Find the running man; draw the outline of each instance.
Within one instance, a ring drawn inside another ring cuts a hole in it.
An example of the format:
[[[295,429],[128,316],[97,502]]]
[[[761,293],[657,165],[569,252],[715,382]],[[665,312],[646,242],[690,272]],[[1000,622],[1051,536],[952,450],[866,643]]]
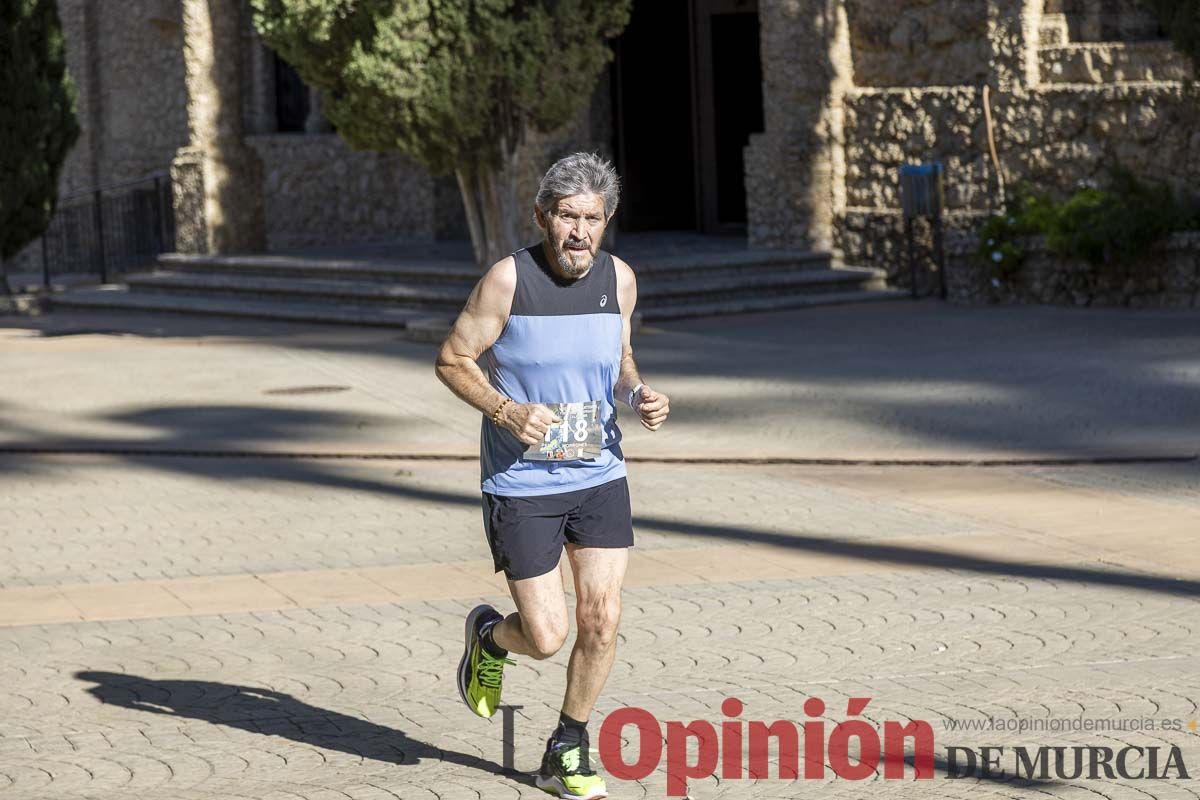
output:
[[[579,800],[606,797],[605,781],[590,768],[587,721],[613,664],[620,613],[620,592],[634,535],[616,405],[627,404],[647,430],[658,431],[669,414],[669,399],[640,380],[629,340],[637,292],[634,273],[625,262],[598,248],[619,201],[619,182],[612,165],[594,154],[576,153],[557,161],[541,180],[533,211],[544,240],[498,262],[478,282],[438,355],[437,376],[461,399],[482,412],[481,457],[484,526],[496,571],[504,570],[516,611],[505,617],[486,604],[475,608],[466,619],[465,645],[457,680],[462,699],[477,716],[492,717],[500,703],[503,672],[510,653],[546,660],[560,650],[569,631],[568,611],[559,566],[564,546],[574,575],[577,632],[567,668],[567,686],[558,724],[549,739],[536,785],[552,795]],[[487,375],[475,362],[483,356]]]

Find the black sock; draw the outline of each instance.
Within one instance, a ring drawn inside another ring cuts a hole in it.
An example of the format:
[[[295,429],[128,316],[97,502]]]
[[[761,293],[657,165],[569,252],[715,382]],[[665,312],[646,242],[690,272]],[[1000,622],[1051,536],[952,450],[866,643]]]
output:
[[[559,744],[572,745],[582,745],[588,741],[587,723],[575,720],[564,713],[560,713],[558,725],[553,735],[555,742]]]
[[[503,618],[487,625],[480,634],[480,639],[483,649],[491,656],[495,658],[504,658],[508,656],[508,651],[502,648],[494,641],[493,634],[494,628]]]

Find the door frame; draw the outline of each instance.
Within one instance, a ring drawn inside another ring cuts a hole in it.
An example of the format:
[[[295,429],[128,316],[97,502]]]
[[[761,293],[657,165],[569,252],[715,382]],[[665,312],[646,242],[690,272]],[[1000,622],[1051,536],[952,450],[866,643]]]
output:
[[[745,225],[741,223],[719,223],[718,213],[714,76],[713,72],[712,17],[717,14],[758,13],[758,0],[688,0],[688,34],[691,82],[692,116],[691,122],[693,151],[695,230],[707,234],[728,234],[745,233]],[[618,168],[623,175],[626,170],[626,126],[628,122],[623,103],[621,41],[619,37],[615,43],[612,79],[615,83],[614,102],[614,136],[618,158]]]
[[[693,141],[695,146],[696,216],[699,231],[703,233],[745,233],[745,225],[740,223],[720,223],[718,216],[715,110],[712,37],[712,16],[718,14],[743,13],[758,13],[758,0],[689,0],[690,33],[693,87]]]

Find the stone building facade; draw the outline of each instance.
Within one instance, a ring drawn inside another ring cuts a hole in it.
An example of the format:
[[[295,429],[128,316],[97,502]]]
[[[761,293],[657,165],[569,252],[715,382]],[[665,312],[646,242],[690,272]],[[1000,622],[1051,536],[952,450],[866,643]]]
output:
[[[945,163],[948,223],[952,231],[973,229],[982,215],[999,207],[998,178],[989,151],[983,87],[988,87],[993,136],[1005,185],[1027,182],[1053,190],[1070,190],[1081,182],[1103,182],[1109,167],[1119,163],[1143,178],[1165,181],[1180,191],[1194,191],[1200,174],[1200,95],[1190,86],[1191,64],[1172,48],[1153,19],[1132,0],[990,0],[978,2],[846,0],[844,32],[834,35],[835,51],[849,59],[853,82],[831,101],[840,135],[827,138],[831,162],[846,165],[832,180],[833,241],[849,263],[868,263],[901,275],[901,226],[897,175],[901,164],[935,160]],[[780,241],[775,226],[763,225],[750,238],[764,243]],[[751,194],[772,192],[766,180]]]
[[[648,26],[649,12],[679,5],[681,25],[693,25],[675,54],[635,53],[632,31],[616,42],[617,60],[588,105],[566,130],[530,141],[528,196],[541,166],[562,152],[585,146],[616,154],[619,165],[672,114],[693,114],[696,214],[668,224],[745,236],[752,247],[833,249],[849,264],[883,266],[900,275],[897,171],[904,162],[939,160],[945,163],[950,226],[964,231],[998,203],[998,176],[990,157],[983,91],[987,88],[995,144],[1004,181],[1033,180],[1064,186],[1099,176],[1116,160],[1142,175],[1193,188],[1200,177],[1200,115],[1189,63],[1171,49],[1154,22],[1128,0],[636,0],[634,25]],[[253,32],[244,0],[59,0],[72,73],[80,88],[79,113],[83,133],[64,170],[61,189],[68,193],[167,170],[173,175],[180,249],[226,251],[466,235],[456,187],[398,154],[353,152],[320,116],[320,96],[303,88]],[[628,72],[670,58],[686,59],[679,72],[697,93],[690,102],[649,119],[619,87],[654,84]],[[733,72],[755,85],[734,86],[733,95],[761,95],[760,116],[733,135],[719,126]],[[725,197],[739,194],[731,219],[715,221],[714,180]],[[753,42],[718,36],[752,13]],[[730,50],[753,44],[753,70],[729,61]],[[710,170],[713,152],[730,163]],[[646,48],[667,40],[652,30]],[[637,191],[651,195],[649,176]]]
[[[1135,0],[758,0],[764,124],[745,149],[746,232],[751,246],[833,249],[846,263],[886,268],[896,282],[905,282],[898,172],[903,164],[938,160],[946,166],[947,221],[952,233],[973,230],[985,214],[999,207],[1000,183],[1034,182],[1050,189],[1071,189],[1082,181],[1102,181],[1111,165],[1121,164],[1143,178],[1165,181],[1179,191],[1194,191],[1200,177],[1200,93],[1193,88],[1194,69]],[[985,89],[1000,175],[989,153]],[[950,235],[951,248],[964,249],[968,237]]]
[[[67,193],[129,181],[151,173],[174,173],[180,246],[191,250],[280,248],[433,234],[434,181],[410,160],[395,154],[353,153],[320,116],[318,97],[306,98],[310,116],[296,131],[280,131],[275,58],[259,41],[240,0],[127,0],[121,3],[100,3],[95,0],[59,0],[71,72],[80,89],[79,115],[83,133],[63,170],[62,191]],[[227,184],[227,215],[246,216],[262,231],[227,243],[208,241],[208,233],[196,228],[204,209],[194,207],[199,180]],[[227,177],[213,174],[213,166],[232,156]],[[233,104],[240,104],[241,114],[228,113]]]

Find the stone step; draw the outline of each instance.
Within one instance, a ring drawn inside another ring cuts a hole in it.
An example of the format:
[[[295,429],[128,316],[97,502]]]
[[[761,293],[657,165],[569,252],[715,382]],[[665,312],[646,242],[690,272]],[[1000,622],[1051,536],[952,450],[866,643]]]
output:
[[[296,255],[277,254],[216,256],[165,254],[159,258],[159,271],[127,276],[127,286],[82,289],[53,296],[52,307],[177,313],[400,328],[424,338],[441,338],[479,278],[479,271],[457,251],[436,248],[392,250],[388,247],[346,254]],[[757,251],[718,241],[696,245],[628,250],[639,280],[638,321],[736,313],[890,297],[884,271],[864,268],[832,268],[830,253],[810,251]]]
[[[1039,29],[1039,43],[1044,46],[1053,46],[1064,45],[1069,42],[1069,29],[1067,17],[1062,13],[1046,13],[1041,18]]]
[[[1189,61],[1168,42],[1155,41],[1124,43],[1079,43],[1039,48],[1040,73],[1043,82],[1054,84],[1100,84],[1140,82],[1184,81],[1192,77],[1194,71]]]
[[[908,299],[910,293],[897,289],[865,289],[861,290],[734,299],[702,303],[693,303],[650,307],[639,311],[642,321],[647,322],[748,313],[754,313],[863,302],[894,301]]]
[[[480,270],[470,262],[406,255],[391,259],[348,259],[279,255],[244,255],[216,256],[169,253],[160,256],[158,262],[161,269],[174,272],[300,277],[397,283],[436,283],[473,285],[481,275]],[[832,262],[831,255],[824,251],[723,249],[715,248],[710,252],[692,250],[684,253],[636,253],[626,259],[643,276],[667,277],[683,274],[746,274],[828,268]]]
[[[383,283],[375,281],[338,280],[317,277],[276,277],[237,273],[227,274],[200,272],[160,272],[127,276],[126,283],[133,294],[184,294],[209,297],[236,296],[248,298],[329,301],[351,304],[388,305],[432,309],[456,313],[465,303],[471,289],[471,284],[418,283]]]
[[[665,306],[695,305],[699,307],[721,302],[790,295],[817,295],[841,291],[881,289],[887,285],[885,271],[869,268],[843,267],[834,269],[816,269],[759,275],[745,275],[649,280],[638,277],[638,309],[643,310]]]
[[[200,297],[184,295],[130,293],[117,285],[99,288],[79,289],[52,296],[48,301],[50,308],[158,313],[247,318],[272,321],[382,327],[404,329],[406,337],[423,341],[441,341],[453,319],[453,314],[438,314],[395,308],[384,305],[361,305],[252,299],[233,297]],[[893,289],[882,289],[771,296],[716,300],[704,303],[683,303],[639,309],[638,322],[761,312],[850,303],[907,299],[908,293]]]
[[[48,301],[50,308],[151,312],[260,319],[292,322],[374,326],[405,329],[427,323],[432,319],[449,319],[450,315],[438,316],[427,312],[389,307],[385,305],[363,306],[341,303],[286,302],[281,300],[228,297],[207,297],[156,293],[139,294],[126,291],[120,285],[75,290],[51,296]]]
[[[166,253],[158,257],[159,268],[176,273],[206,273],[230,275],[284,276],[288,278],[320,278],[398,283],[412,282],[465,285],[468,289],[480,278],[481,272],[471,263],[431,259],[408,258],[401,262],[276,255],[239,255],[221,256]]]
[[[778,250],[734,250],[736,251],[691,252],[676,254],[650,254],[625,257],[616,253],[630,263],[640,278],[663,278],[685,275],[749,274],[759,272],[782,272],[828,269],[832,264],[832,254],[822,251]]]
[[[180,294],[208,297],[236,296],[246,298],[339,303],[355,305],[387,305],[440,312],[457,313],[467,299],[470,286],[402,284],[385,284],[369,281],[333,280],[318,278],[290,278],[235,274],[157,272],[127,277],[127,285],[134,295]],[[837,291],[849,288],[883,288],[885,275],[882,271],[856,268],[814,269],[773,273],[737,275],[720,274],[697,277],[664,277],[660,272],[639,280],[639,307],[676,304],[694,301],[704,302],[784,293]]]

